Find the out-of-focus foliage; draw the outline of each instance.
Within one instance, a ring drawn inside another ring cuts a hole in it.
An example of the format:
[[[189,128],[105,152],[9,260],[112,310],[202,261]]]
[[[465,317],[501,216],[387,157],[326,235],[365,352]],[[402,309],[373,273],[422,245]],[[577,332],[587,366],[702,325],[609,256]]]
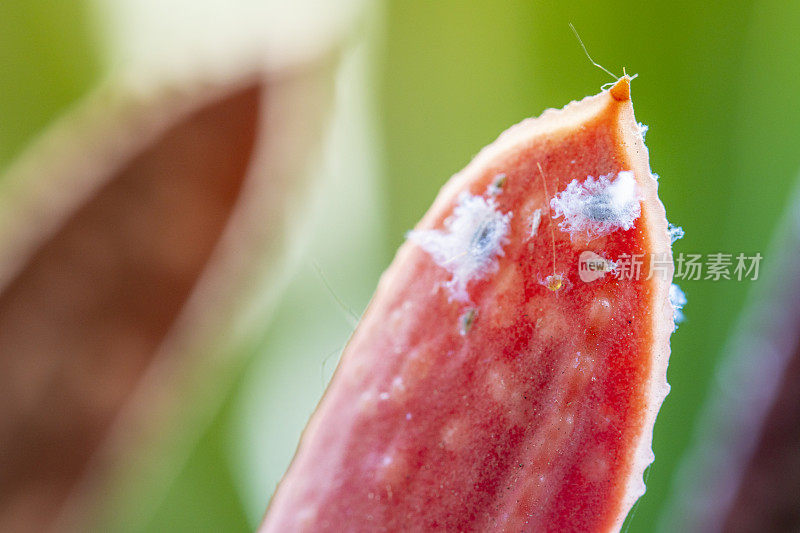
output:
[[[101,56],[94,35],[94,20],[90,9],[83,0],[9,0],[0,2],[0,172],[31,139],[56,116],[88,90],[101,76]]]
[[[428,207],[442,183],[511,123],[593,93],[611,78],[590,64],[567,24],[574,23],[593,58],[615,73],[638,73],[632,92],[638,119],[651,127],[647,137],[653,171],[661,175],[660,192],[671,221],[684,227],[687,237],[675,245],[676,253],[764,253],[800,166],[800,61],[800,6],[783,2],[644,2],[631,0],[562,2],[426,0],[387,0],[382,23],[372,28],[383,32],[379,46],[371,45],[378,78],[360,80],[363,97],[377,96],[370,120],[380,125],[381,137],[348,148],[355,168],[357,158],[383,157],[383,164],[371,166],[374,191],[385,190],[384,225],[376,213],[362,223],[385,227],[384,246],[351,246],[365,235],[363,227],[345,224],[325,233],[326,250],[309,253],[283,308],[287,318],[264,327],[266,337],[259,358],[201,442],[152,518],[143,521],[140,530],[246,530],[254,515],[252,502],[270,498],[251,478],[280,471],[288,464],[284,444],[296,442],[310,405],[322,394],[320,371],[308,373],[309,387],[272,386],[269,372],[290,368],[318,368],[336,346],[322,348],[307,338],[338,339],[349,326],[315,322],[322,315],[345,322],[334,304],[321,313],[302,310],[331,299],[330,290],[359,306],[374,283],[377,266],[389,263],[385,248],[395,249]],[[0,169],[49,120],[96,81],[100,71],[86,7],[78,1],[6,0],[0,4]],[[688,297],[687,321],[673,338],[669,377],[672,390],[658,418],[654,443],[656,460],[649,472],[647,493],[629,521],[630,531],[652,531],[670,495],[672,478],[687,445],[723,346],[750,286],[746,281],[694,281],[681,283]],[[252,454],[259,442],[243,442],[259,432],[242,431],[243,409],[258,410],[258,402],[241,400],[252,395],[260,371],[263,375],[262,402],[281,405],[268,395],[297,394],[290,424],[275,419],[271,428],[280,453]],[[315,279],[314,259],[331,281],[332,288]],[[333,204],[347,210],[347,189]],[[343,262],[335,263],[336,251],[349,254]],[[343,187],[358,187],[357,180],[341,181]],[[368,194],[357,201],[378,201]]]
[[[230,427],[220,416],[204,434],[199,444],[192,452],[181,473],[171,485],[164,499],[160,501],[152,515],[142,516],[140,521],[136,520],[124,522],[118,519],[110,519],[109,523],[117,532],[132,531],[248,531],[250,527],[229,461]]]

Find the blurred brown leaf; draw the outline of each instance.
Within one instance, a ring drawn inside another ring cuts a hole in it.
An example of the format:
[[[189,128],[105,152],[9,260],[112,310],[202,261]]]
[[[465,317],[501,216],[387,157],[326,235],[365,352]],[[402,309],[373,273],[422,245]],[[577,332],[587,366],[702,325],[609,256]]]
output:
[[[331,92],[332,56],[275,72],[248,72],[210,83],[193,82],[179,88],[130,99],[117,88],[104,87],[51,130],[11,170],[0,209],[0,531],[22,531],[81,528],[115,477],[120,477],[175,426],[196,424],[230,379],[240,345],[264,325],[286,269],[285,258],[299,226],[309,170],[323,127]],[[194,402],[191,416],[179,406]]]

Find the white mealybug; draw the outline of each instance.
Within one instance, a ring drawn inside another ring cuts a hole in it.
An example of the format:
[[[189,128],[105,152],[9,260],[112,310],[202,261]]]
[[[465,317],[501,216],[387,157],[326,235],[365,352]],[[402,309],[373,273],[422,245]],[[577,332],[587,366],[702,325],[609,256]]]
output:
[[[640,200],[634,175],[632,171],[620,171],[612,182],[613,173],[596,178],[589,176],[582,184],[576,179],[569,183],[565,190],[555,196],[550,203],[554,213],[553,218],[564,217],[563,221],[559,223],[559,228],[574,237],[578,234],[584,233],[589,239],[608,234],[620,229],[627,230],[633,227],[635,221],[641,214]]]
[[[645,140],[649,127],[646,125],[642,123],[638,123],[638,128],[643,140]]]
[[[679,323],[683,322],[685,318],[682,309],[687,304],[687,299],[684,293],[677,284],[674,283],[670,285],[669,293],[669,297],[673,310],[674,330],[676,330]]]
[[[682,227],[678,226],[668,223],[668,233],[670,237],[672,243],[673,243],[680,239],[684,237],[685,233]]]
[[[452,300],[469,301],[466,287],[470,281],[483,277],[497,268],[497,256],[504,255],[503,246],[508,242],[507,235],[512,214],[500,212],[494,199],[471,195],[465,192],[459,196],[457,205],[452,214],[445,222],[445,230],[413,230],[408,233],[407,238],[416,243],[432,257],[437,264],[450,272],[453,278],[445,284],[450,291]]]

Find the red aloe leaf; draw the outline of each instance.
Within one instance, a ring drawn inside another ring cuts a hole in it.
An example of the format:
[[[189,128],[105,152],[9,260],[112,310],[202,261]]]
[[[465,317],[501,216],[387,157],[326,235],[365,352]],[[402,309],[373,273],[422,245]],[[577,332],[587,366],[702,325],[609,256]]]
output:
[[[304,434],[294,461],[272,500],[262,531],[457,530],[603,531],[618,528],[636,499],[643,493],[642,471],[652,461],[651,440],[655,415],[668,390],[665,377],[674,310],[670,303],[671,246],[667,223],[629,96],[629,78],[623,77],[609,90],[512,127],[448,182],[383,277],[371,303],[345,351],[334,378]],[[657,257],[667,266],[659,272],[645,259],[640,276],[621,276],[601,271],[593,281],[581,281],[578,269],[579,255],[587,250],[611,261],[634,253]]]

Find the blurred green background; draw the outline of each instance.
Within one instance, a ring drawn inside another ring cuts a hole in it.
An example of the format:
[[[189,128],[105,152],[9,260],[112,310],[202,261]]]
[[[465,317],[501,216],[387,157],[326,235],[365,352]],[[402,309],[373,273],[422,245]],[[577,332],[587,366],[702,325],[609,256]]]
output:
[[[660,193],[671,222],[684,227],[687,237],[676,244],[676,253],[764,252],[788,201],[800,164],[800,31],[800,4],[775,0],[726,2],[548,1],[391,0],[367,7],[353,27],[338,86],[336,115],[326,149],[326,179],[321,185],[317,219],[307,252],[272,324],[264,324],[263,341],[175,480],[145,514],[122,501],[111,519],[113,529],[129,531],[249,531],[257,524],[276,482],[287,465],[301,431],[334,368],[337,356],[354,325],[346,306],[359,315],[405,232],[420,218],[445,180],[507,127],[527,117],[598,91],[611,78],[590,64],[567,24],[573,22],[594,59],[614,72],[638,73],[632,92],[638,120],[650,126],[647,137],[652,169],[661,176]],[[0,3],[0,171],[7,166],[35,135],[117,67],[104,37],[102,9],[81,0],[6,0]],[[658,417],[654,442],[656,460],[649,472],[647,491],[629,522],[629,531],[652,531],[670,495],[672,478],[686,448],[728,335],[753,283],[695,281],[682,284],[689,300],[685,322],[673,338],[668,379],[673,388]],[[131,502],[148,489],[131,488]]]

